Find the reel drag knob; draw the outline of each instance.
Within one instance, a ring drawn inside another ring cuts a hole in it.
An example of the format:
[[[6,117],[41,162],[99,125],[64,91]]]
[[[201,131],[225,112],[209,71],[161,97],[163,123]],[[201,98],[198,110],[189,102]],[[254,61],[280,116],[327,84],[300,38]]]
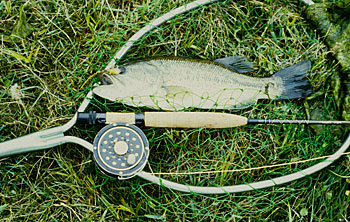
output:
[[[134,125],[125,123],[115,123],[106,126],[100,130],[94,140],[93,147],[95,162],[102,172],[109,176],[114,177],[118,176],[118,179],[127,179],[134,176],[143,169],[147,161],[149,154],[149,143],[143,131]]]

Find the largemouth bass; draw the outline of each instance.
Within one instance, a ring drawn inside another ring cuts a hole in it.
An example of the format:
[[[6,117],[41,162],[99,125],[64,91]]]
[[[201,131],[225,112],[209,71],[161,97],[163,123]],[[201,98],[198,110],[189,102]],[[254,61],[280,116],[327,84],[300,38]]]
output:
[[[117,101],[132,106],[138,107],[143,106],[155,109],[170,110],[179,110],[190,107],[210,109],[238,109],[243,108],[255,103],[260,99],[293,99],[307,96],[312,93],[312,85],[305,79],[311,66],[309,61],[300,62],[285,69],[279,71],[272,76],[267,78],[256,78],[238,74],[253,71],[251,62],[246,61],[246,57],[233,56],[212,61],[175,57],[156,58],[132,63],[105,71],[99,75],[102,84],[93,89],[95,94],[112,101]]]

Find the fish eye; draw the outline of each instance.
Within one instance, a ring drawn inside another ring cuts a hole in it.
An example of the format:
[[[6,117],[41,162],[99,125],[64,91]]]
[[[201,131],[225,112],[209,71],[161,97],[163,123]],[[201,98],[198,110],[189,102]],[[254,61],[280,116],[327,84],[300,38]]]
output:
[[[126,69],[123,67],[119,67],[119,69],[120,73],[118,74],[122,74],[126,72]]]
[[[113,82],[109,76],[104,74],[99,76],[101,84],[104,85],[109,85],[113,84]]]

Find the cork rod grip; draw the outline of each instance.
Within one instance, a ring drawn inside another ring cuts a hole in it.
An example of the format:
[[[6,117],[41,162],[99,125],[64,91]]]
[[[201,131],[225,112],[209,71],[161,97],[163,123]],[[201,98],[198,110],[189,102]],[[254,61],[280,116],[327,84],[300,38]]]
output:
[[[135,124],[135,113],[125,113],[111,112],[107,112],[106,115],[106,124],[116,123],[118,122],[122,122],[131,124]]]
[[[160,127],[197,128],[207,127],[208,128],[227,128],[245,125],[247,124],[248,120],[246,117],[230,114],[221,113],[199,112],[145,112],[145,126],[152,127]]]

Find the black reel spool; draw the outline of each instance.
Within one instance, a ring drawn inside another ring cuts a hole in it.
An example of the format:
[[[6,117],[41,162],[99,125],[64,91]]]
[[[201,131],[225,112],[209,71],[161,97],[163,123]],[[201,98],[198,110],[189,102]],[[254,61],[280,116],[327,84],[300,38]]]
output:
[[[115,123],[106,126],[100,130],[94,140],[93,149],[95,161],[100,170],[107,175],[113,177],[118,177],[118,179],[128,179],[134,176],[143,169],[147,162],[149,154],[149,144],[145,134],[139,128],[134,125],[125,123]]]

